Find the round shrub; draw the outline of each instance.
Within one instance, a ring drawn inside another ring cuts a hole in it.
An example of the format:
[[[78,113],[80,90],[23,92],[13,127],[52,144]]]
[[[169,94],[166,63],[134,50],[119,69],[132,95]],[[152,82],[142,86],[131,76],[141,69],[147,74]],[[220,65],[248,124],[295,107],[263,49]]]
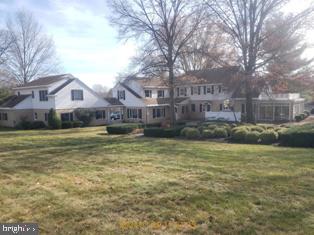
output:
[[[228,133],[226,129],[227,128],[217,128],[215,129],[214,130],[214,134],[216,138],[226,138],[228,137]]]
[[[245,142],[247,143],[254,144],[258,143],[260,136],[260,132],[256,131],[254,131],[247,133],[247,135],[245,137]]]
[[[78,128],[83,126],[83,122],[79,121],[74,121],[73,124],[73,128]]]
[[[264,131],[265,129],[263,127],[259,126],[252,126],[251,129],[251,131],[258,132],[260,133]]]
[[[200,131],[196,128],[187,127],[185,128],[181,131],[181,135],[186,138],[189,139],[196,139],[200,138],[201,134],[200,135]]]
[[[44,122],[42,121],[33,121],[35,122],[31,123],[31,129],[42,129],[46,128],[46,126]]]
[[[245,142],[246,135],[248,134],[248,130],[247,130],[244,128],[240,129],[239,129],[232,133],[232,140],[236,142]]]
[[[238,127],[237,126],[237,124],[233,123],[229,126],[232,128]]]
[[[305,118],[309,117],[310,116],[310,112],[308,111],[304,111]]]
[[[116,124],[107,126],[107,130],[108,134],[127,134],[132,133],[133,130],[137,129],[142,128],[142,126],[141,124],[137,124],[127,123],[125,124]]]
[[[202,136],[203,138],[208,139],[215,138],[215,134],[213,130],[211,130],[205,129],[204,131],[203,129]]]
[[[213,130],[217,128],[218,126],[214,124],[211,124],[207,126],[208,129]]]
[[[260,139],[262,144],[271,144],[275,143],[278,139],[278,134],[274,131],[269,130],[262,132],[260,135]]]

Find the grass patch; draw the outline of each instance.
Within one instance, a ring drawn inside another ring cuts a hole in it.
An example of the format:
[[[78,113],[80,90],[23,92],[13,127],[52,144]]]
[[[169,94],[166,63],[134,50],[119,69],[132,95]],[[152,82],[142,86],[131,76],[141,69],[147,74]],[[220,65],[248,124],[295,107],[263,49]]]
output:
[[[0,132],[0,222],[38,222],[42,234],[223,234],[313,234],[314,230],[314,149],[304,149],[282,148],[271,146],[243,145],[181,140],[142,138],[130,136],[105,136],[103,127],[63,130]]]

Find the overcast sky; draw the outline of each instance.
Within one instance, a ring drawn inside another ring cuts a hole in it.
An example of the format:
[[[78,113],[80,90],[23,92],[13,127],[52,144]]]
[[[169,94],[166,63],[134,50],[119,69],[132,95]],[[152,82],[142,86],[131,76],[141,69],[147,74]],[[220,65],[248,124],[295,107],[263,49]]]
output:
[[[0,19],[3,23],[7,15],[11,14],[20,9],[24,9],[32,12],[48,34],[52,36],[56,45],[58,56],[60,58],[65,73],[70,73],[79,78],[90,86],[94,84],[101,84],[110,87],[114,84],[115,78],[119,73],[127,69],[130,59],[136,53],[136,47],[134,43],[130,42],[118,42],[116,30],[110,26],[106,18],[106,12],[108,12],[106,5],[106,0],[0,0]],[[292,11],[302,9],[310,0],[296,0],[287,8]],[[310,34],[309,40],[314,39]]]

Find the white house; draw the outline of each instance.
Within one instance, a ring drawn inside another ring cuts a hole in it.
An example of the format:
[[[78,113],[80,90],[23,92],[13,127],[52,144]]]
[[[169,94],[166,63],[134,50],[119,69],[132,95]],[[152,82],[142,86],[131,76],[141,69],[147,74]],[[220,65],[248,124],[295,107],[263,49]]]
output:
[[[229,116],[222,113],[226,112],[230,112],[230,110],[226,110],[226,103],[227,101],[235,112],[245,115],[246,111],[246,102],[243,84],[239,67],[224,67],[218,68],[191,72],[175,78],[175,110],[177,120],[205,120],[207,116],[211,116],[211,112],[215,114],[219,111],[222,115],[217,116]],[[157,123],[170,118],[170,112],[169,87],[167,84],[167,79],[161,78],[148,78],[130,77],[119,83],[112,89],[112,96],[120,100],[125,106],[125,111],[124,120],[132,122]],[[259,122],[278,122],[293,121],[295,116],[303,112],[305,100],[301,98],[299,94],[266,94],[260,91],[254,90],[253,95],[253,101],[255,120]]]
[[[106,100],[105,98],[101,97],[81,81],[69,74],[62,75],[59,75],[39,78],[25,85],[14,88],[14,95],[8,98],[0,104],[0,126],[14,127],[23,119],[30,121],[44,121],[47,125],[48,113],[51,108],[55,109],[57,113],[63,121],[72,121],[76,119],[74,112],[77,109],[87,109],[96,113],[95,114],[91,124],[94,125],[102,125],[110,122],[110,113],[111,111],[123,106],[121,103],[111,99]]]

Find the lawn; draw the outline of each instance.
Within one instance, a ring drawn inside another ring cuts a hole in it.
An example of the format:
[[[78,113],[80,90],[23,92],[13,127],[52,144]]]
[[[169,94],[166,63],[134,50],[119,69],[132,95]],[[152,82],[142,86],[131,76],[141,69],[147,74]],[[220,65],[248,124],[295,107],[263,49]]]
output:
[[[38,222],[42,234],[204,234],[314,234],[314,149],[297,149],[268,146],[238,145],[198,141],[192,141],[157,139],[129,136],[106,136],[103,127],[54,131],[0,131],[0,222]]]

